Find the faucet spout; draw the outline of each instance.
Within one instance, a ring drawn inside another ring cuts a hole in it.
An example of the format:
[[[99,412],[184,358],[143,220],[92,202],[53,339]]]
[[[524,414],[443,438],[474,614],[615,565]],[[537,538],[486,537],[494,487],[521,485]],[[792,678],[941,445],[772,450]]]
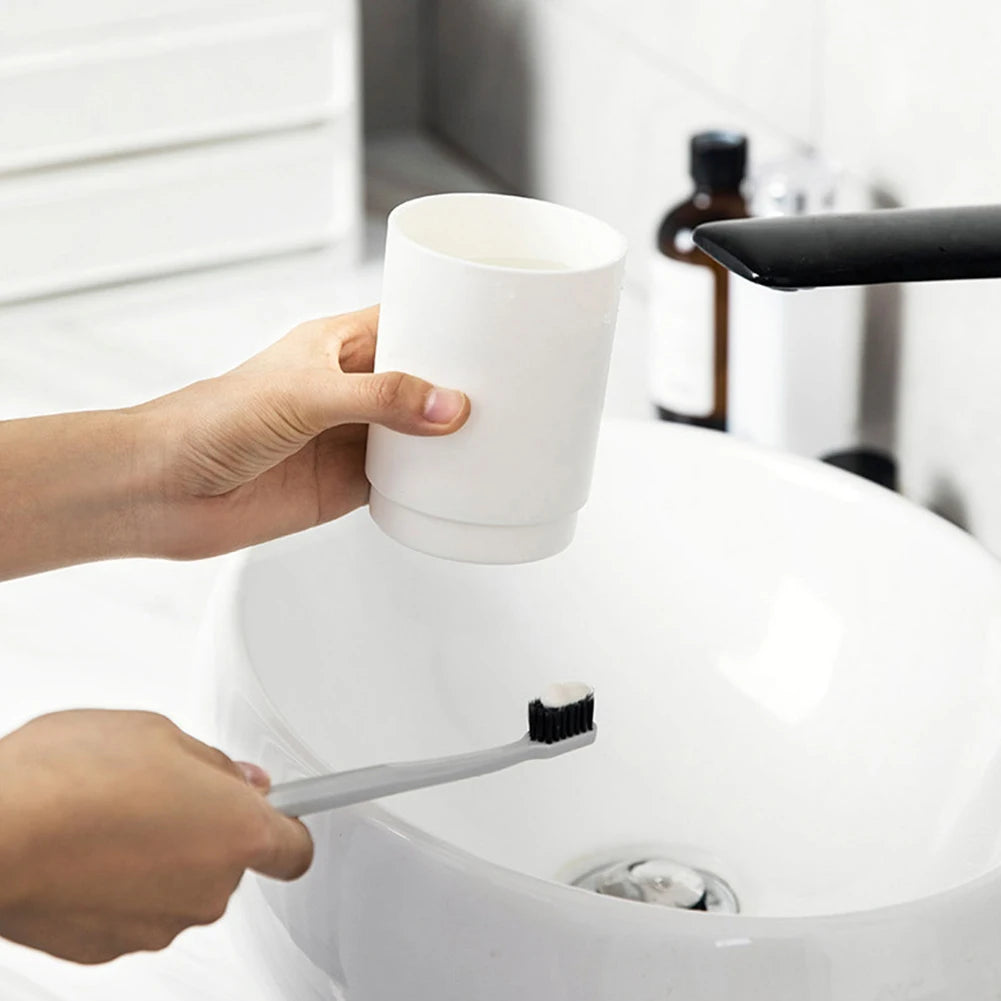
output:
[[[742,277],[771,288],[790,290],[818,287],[1001,277],[1001,205],[922,209],[887,209],[867,212],[750,219],[704,223],[693,231],[694,243],[715,260]]]

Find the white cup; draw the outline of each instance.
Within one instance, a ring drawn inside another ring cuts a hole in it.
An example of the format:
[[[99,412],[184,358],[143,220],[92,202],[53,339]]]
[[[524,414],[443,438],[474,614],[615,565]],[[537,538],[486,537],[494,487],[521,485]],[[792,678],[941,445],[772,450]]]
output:
[[[520,563],[548,557],[564,549],[573,538],[576,516],[589,492],[626,250],[626,240],[609,225],[577,211],[534,199],[481,193],[428,196],[401,204],[390,214],[375,369],[408,371],[439,385],[464,391],[472,401],[468,423],[454,435],[416,438],[374,425],[369,430],[367,462],[371,515],[384,532],[409,547],[435,556],[477,563]]]

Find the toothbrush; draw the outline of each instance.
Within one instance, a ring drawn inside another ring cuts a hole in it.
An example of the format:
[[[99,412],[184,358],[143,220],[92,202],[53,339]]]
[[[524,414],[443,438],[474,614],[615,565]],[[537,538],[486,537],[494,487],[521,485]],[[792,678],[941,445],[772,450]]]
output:
[[[578,682],[549,685],[542,696],[528,705],[529,730],[520,740],[494,748],[443,758],[374,766],[279,784],[267,795],[271,805],[288,816],[298,817],[417,789],[448,783],[501,770],[528,760],[554,757],[594,743],[597,732],[593,721],[594,697],[591,687]]]

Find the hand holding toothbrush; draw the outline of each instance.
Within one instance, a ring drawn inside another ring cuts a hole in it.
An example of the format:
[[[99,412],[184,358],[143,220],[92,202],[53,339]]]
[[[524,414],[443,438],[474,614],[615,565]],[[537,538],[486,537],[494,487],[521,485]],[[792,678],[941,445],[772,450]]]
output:
[[[593,691],[584,684],[553,685],[528,707],[529,729],[523,738],[510,744],[436,760],[384,765],[286,783],[271,790],[268,777],[256,766],[234,763],[225,754],[188,736],[161,715],[139,712],[69,711],[39,717],[0,741],[0,936],[81,963],[102,963],[129,952],[165,949],[182,930],[218,920],[246,870],[289,881],[303,874],[312,862],[313,846],[308,830],[295,817],[405,791],[486,774],[533,759],[550,758],[590,745],[595,739]]]
[[[152,713],[84,710],[56,713],[37,718],[0,741],[0,936],[81,963],[102,963],[128,952],[163,949],[186,927],[211,923],[222,916],[233,891],[248,868],[279,879],[294,879],[306,871],[312,859],[312,841],[305,827],[267,805],[268,779],[257,767],[234,764],[225,754],[188,736],[163,717]]]

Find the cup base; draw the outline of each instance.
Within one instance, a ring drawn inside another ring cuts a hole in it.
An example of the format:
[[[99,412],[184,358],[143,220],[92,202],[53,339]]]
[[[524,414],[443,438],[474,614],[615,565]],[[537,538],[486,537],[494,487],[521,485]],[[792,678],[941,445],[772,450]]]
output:
[[[575,513],[552,522],[525,526],[506,526],[473,524],[435,517],[394,502],[372,488],[370,493],[369,508],[371,516],[384,533],[407,547],[425,554],[456,561],[483,564],[517,564],[540,560],[554,555],[565,549],[573,539],[577,517]]]

